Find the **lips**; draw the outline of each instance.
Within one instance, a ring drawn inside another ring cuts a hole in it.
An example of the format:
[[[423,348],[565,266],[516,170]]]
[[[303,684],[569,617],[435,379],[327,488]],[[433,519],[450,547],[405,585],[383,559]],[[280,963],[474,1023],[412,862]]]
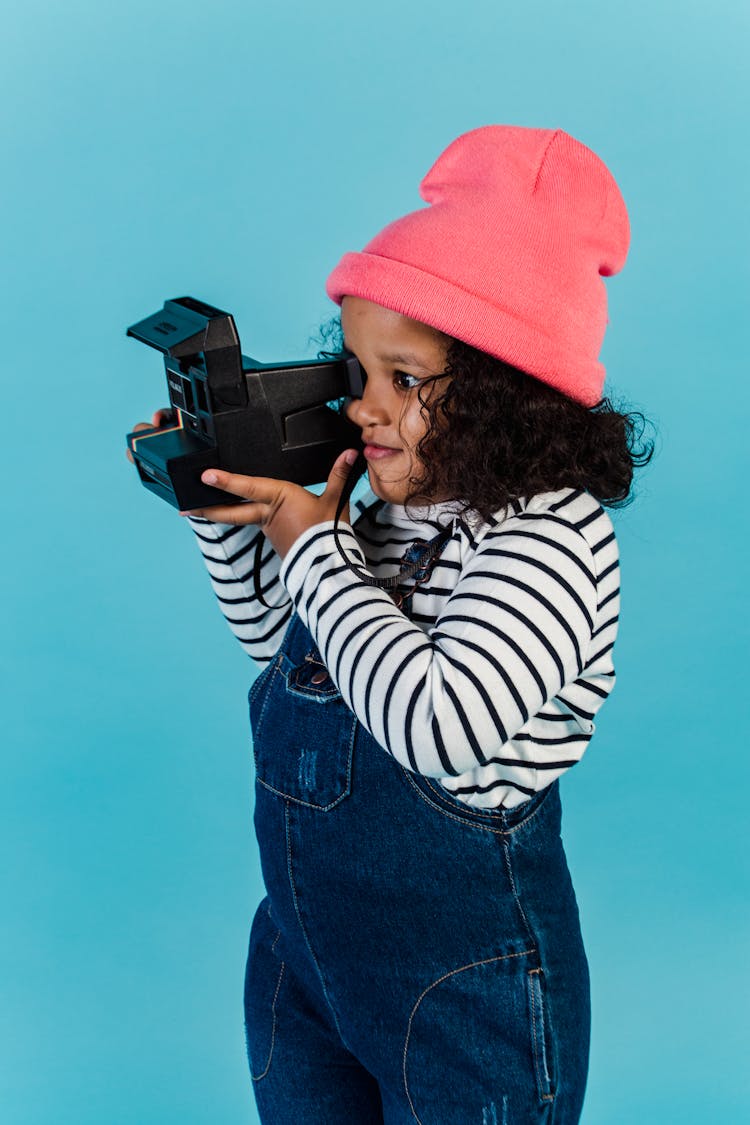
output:
[[[385,446],[375,443],[366,443],[364,447],[364,455],[367,460],[378,460],[400,453],[399,449]]]

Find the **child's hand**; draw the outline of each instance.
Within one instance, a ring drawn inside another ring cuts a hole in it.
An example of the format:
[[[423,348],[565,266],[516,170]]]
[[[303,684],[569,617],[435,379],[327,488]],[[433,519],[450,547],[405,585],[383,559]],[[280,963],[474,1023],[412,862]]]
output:
[[[197,516],[216,522],[240,525],[259,525],[279,556],[283,558],[296,540],[309,528],[334,518],[338,502],[350,469],[357,457],[356,450],[347,450],[337,458],[329,475],[325,491],[319,496],[294,483],[270,478],[244,476],[215,469],[205,470],[201,477],[202,481],[242,498],[246,503],[227,506],[213,506],[180,514]],[[342,521],[349,522],[348,507],[342,514]]]

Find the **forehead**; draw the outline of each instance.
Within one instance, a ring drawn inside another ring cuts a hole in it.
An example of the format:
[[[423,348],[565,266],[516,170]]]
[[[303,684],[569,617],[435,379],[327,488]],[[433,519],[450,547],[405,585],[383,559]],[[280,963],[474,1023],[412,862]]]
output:
[[[353,350],[367,349],[380,358],[404,362],[417,362],[442,360],[447,352],[449,337],[435,329],[375,303],[358,297],[347,296],[343,298],[341,318],[346,345]]]

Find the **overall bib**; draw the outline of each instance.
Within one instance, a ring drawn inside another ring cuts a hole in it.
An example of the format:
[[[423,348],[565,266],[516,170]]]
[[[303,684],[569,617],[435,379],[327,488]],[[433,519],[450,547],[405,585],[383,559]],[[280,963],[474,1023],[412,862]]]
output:
[[[560,837],[560,804],[557,782],[511,812],[471,809],[445,791],[437,781],[405,771],[375,742],[341,698],[307,629],[295,614],[279,654],[254,683],[249,696],[257,774],[255,822],[267,895],[258,909],[251,932],[245,987],[247,1049],[257,1104],[263,1125],[525,1125],[573,1125],[579,1118],[586,1079],[590,1022],[588,972],[580,931],[577,906]]]

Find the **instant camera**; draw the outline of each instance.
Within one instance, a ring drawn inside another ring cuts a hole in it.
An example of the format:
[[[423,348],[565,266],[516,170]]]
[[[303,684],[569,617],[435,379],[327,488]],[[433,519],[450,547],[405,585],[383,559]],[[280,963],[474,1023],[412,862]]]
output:
[[[168,424],[131,433],[126,438],[143,485],[182,511],[239,500],[234,496],[200,482],[201,473],[208,468],[287,480],[303,485],[324,482],[337,455],[348,447],[361,448],[360,432],[337,408],[344,397],[361,397],[365,375],[356,357],[346,353],[339,359],[264,364],[241,354],[238,335],[232,315],[188,296],[166,301],[162,309],[127,329],[127,334],[163,353],[172,418]]]

